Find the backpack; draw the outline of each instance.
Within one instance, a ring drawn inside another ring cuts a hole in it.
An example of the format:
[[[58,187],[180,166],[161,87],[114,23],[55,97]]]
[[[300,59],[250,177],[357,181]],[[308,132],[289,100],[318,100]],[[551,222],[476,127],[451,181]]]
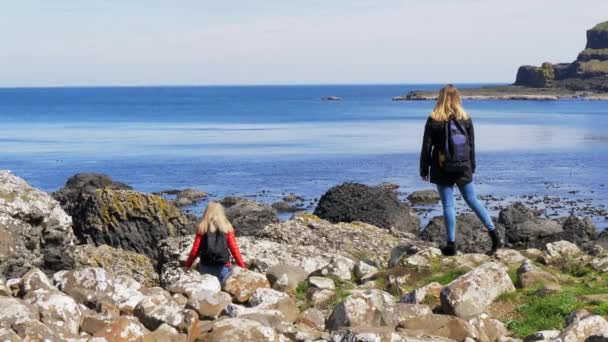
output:
[[[441,162],[441,166],[444,171],[448,173],[463,173],[470,170],[470,146],[467,132],[455,118],[452,117],[445,122],[445,138],[442,158],[440,158]]]
[[[221,231],[212,232],[208,232],[205,233],[199,253],[200,259],[200,263],[204,265],[224,265],[229,262],[230,258],[229,250],[226,237]]]

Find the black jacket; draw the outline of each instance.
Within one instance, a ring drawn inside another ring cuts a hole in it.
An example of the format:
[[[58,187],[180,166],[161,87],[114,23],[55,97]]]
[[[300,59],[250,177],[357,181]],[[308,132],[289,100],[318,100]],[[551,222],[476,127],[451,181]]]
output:
[[[468,170],[462,173],[454,174],[444,172],[439,166],[439,151],[443,148],[445,140],[445,121],[436,121],[429,117],[426,122],[420,159],[420,173],[421,177],[426,177],[430,174],[430,182],[435,184],[451,186],[455,184],[462,185],[470,183],[473,179],[472,175],[475,171],[476,164],[475,159],[474,129],[472,119],[458,121],[464,127],[467,132],[470,149],[470,164]]]

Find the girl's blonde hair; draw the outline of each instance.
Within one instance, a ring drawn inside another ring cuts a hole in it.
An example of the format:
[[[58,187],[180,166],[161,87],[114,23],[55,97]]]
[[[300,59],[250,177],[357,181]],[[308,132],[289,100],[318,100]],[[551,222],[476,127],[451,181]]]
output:
[[[218,202],[210,202],[205,210],[202,220],[198,226],[198,234],[204,234],[208,231],[213,232],[219,231],[226,234],[234,230],[232,225],[225,215],[224,209],[222,205]]]
[[[461,104],[460,96],[458,90],[452,84],[448,84],[440,90],[436,106],[429,116],[436,121],[447,121],[452,115],[458,120],[465,120],[469,119],[469,115],[465,111]]]

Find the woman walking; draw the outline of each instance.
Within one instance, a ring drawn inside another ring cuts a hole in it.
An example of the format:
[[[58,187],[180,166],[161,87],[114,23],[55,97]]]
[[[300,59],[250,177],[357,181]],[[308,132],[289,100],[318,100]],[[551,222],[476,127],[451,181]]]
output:
[[[223,283],[229,272],[231,266],[230,259],[231,254],[239,267],[246,268],[245,264],[241,256],[236,240],[233,227],[225,215],[224,209],[219,202],[210,202],[204,213],[203,218],[199,225],[195,240],[191,251],[185,265],[185,269],[189,270],[197,257],[200,257],[198,269],[200,273],[214,275]]]
[[[454,204],[454,185],[457,185],[466,203],[476,214],[487,229],[492,241],[491,253],[502,247],[504,243],[496,230],[492,220],[486,209],[476,196],[473,183],[473,174],[476,168],[475,153],[474,130],[472,120],[462,107],[458,91],[453,85],[449,84],[440,90],[436,106],[427,120],[425,128],[420,159],[420,174],[423,180],[436,184],[441,200],[447,236],[447,245],[441,250],[446,255],[455,255],[457,251],[456,234],[456,214]]]

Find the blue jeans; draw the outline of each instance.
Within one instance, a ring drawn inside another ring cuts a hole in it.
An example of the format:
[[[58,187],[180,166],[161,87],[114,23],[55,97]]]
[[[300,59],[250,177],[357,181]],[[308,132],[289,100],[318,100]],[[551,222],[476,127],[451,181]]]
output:
[[[222,283],[223,284],[230,271],[230,269],[223,265],[204,265],[200,263],[199,264],[198,269],[201,274],[209,274],[214,276],[218,278],[221,284]]]
[[[447,234],[447,238],[449,242],[454,242],[456,238],[456,215],[454,201],[454,195],[453,186],[436,185],[442,202],[445,225]],[[466,203],[475,213],[489,231],[495,230],[494,224],[484,205],[480,202],[475,193],[473,182],[467,184],[462,186],[458,186],[461,193]]]

